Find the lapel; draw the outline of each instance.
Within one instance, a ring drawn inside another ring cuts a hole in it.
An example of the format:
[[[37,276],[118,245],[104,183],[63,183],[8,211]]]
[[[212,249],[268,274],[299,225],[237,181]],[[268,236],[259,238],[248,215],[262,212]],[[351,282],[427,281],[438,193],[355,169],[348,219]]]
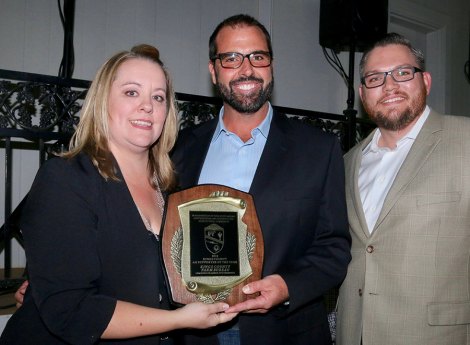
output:
[[[442,116],[431,109],[431,112],[428,117],[404,161],[395,179],[389,192],[386,197],[380,214],[374,229],[377,229],[383,221],[411,181],[419,172],[424,163],[428,160],[431,154],[439,143],[441,139],[442,129],[443,129]]]
[[[288,147],[290,142],[289,135],[289,122],[283,115],[274,111],[273,118],[271,123],[267,141],[254,176],[249,192],[253,195],[259,195],[264,191],[269,190],[268,184],[279,183],[273,181],[272,176],[275,171],[280,171],[280,167],[285,163]],[[186,145],[184,149],[185,151],[183,163],[184,168],[178,167],[180,171],[180,182],[183,189],[197,184],[212,137],[217,124],[217,118],[203,125],[192,130],[189,140],[182,138]],[[265,177],[270,175],[270,179]]]
[[[348,183],[349,189],[348,193],[355,212],[349,212],[349,220],[351,228],[355,230],[358,226],[366,237],[370,236],[363,208],[358,185],[358,181],[359,171],[362,159],[362,153],[365,147],[369,144],[373,137],[376,129],[369,134],[367,138],[360,143],[357,148],[352,151],[349,159],[350,163],[345,165],[346,169],[346,178]],[[356,218],[352,218],[352,215],[356,215]]]
[[[275,181],[275,172],[280,171],[281,166],[285,163],[290,141],[289,136],[289,124],[287,119],[281,114],[275,111],[274,112],[267,140],[255,173],[249,192],[254,196],[259,195],[264,191],[269,190],[268,184],[273,184],[277,185],[281,181]]]
[[[181,179],[180,183],[183,188],[194,186],[198,184],[199,177],[206,157],[213,134],[217,125],[218,117],[192,130],[191,135],[186,144],[183,164],[185,168],[180,171]]]
[[[148,232],[143,221],[136,204],[133,199],[129,189],[123,177],[121,169],[113,155],[112,157],[114,164],[115,171],[118,179],[117,181],[110,179],[103,184],[105,192],[104,195],[108,201],[108,207],[112,208],[115,212],[115,218],[114,222],[128,228],[140,228],[135,234],[136,237],[138,233],[141,238],[143,235],[147,236]]]

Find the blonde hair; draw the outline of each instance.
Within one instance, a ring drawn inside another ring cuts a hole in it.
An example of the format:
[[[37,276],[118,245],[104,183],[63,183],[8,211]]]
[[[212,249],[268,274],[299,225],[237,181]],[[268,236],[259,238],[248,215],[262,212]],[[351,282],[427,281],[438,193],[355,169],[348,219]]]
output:
[[[72,137],[68,152],[61,155],[68,159],[82,152],[86,153],[104,178],[118,180],[116,173],[116,163],[108,147],[109,127],[108,102],[111,86],[120,65],[124,62],[131,59],[146,59],[157,63],[163,70],[166,80],[167,115],[161,135],[149,150],[149,176],[156,176],[162,190],[170,190],[174,187],[176,182],[173,165],[170,159],[169,153],[176,140],[178,126],[176,101],[171,79],[168,72],[160,58],[158,49],[150,45],[142,44],[133,47],[130,51],[122,51],[113,56],[100,67],[89,89],[81,110],[81,117],[76,131]]]

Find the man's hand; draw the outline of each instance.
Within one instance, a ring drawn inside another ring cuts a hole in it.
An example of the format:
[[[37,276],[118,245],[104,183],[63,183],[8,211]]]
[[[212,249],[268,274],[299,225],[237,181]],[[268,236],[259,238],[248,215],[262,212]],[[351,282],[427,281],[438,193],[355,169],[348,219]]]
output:
[[[22,306],[26,289],[29,283],[28,280],[25,280],[15,293],[14,297],[16,302],[16,307],[18,308]]]
[[[288,287],[283,279],[280,275],[275,274],[266,277],[262,279],[248,284],[243,287],[242,290],[245,294],[252,294],[260,291],[260,296],[237,304],[231,307],[224,312],[229,313],[236,313],[240,312],[253,313],[266,313],[271,308],[289,299]]]

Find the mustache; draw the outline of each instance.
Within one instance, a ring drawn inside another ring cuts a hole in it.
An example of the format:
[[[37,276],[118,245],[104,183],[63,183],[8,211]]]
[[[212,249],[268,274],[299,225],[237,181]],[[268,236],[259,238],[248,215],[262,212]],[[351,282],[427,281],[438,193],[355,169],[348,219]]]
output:
[[[229,82],[229,85],[232,86],[237,83],[244,82],[248,82],[250,81],[260,83],[262,84],[264,81],[263,79],[254,77],[255,76],[249,76],[247,77],[241,77],[237,79],[233,80]]]

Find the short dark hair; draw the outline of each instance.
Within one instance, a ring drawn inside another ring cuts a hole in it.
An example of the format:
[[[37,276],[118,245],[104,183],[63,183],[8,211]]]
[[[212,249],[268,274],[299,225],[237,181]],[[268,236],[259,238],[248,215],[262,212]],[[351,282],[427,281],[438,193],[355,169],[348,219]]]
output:
[[[411,53],[415,58],[416,64],[418,65],[417,67],[424,71],[425,69],[425,60],[424,55],[422,51],[412,46],[411,42],[403,36],[397,33],[391,32],[393,33],[388,33],[381,38],[365,49],[360,62],[359,67],[360,76],[364,77],[364,68],[367,61],[369,55],[372,50],[378,47],[384,47],[390,45],[401,45],[407,47]]]
[[[216,57],[217,51],[216,39],[218,34],[222,28],[229,26],[233,28],[240,26],[254,26],[260,28],[264,35],[268,46],[268,50],[272,59],[273,53],[271,39],[270,35],[265,26],[252,16],[244,14],[238,14],[228,18],[223,21],[216,27],[209,40],[209,59],[212,60]]]

